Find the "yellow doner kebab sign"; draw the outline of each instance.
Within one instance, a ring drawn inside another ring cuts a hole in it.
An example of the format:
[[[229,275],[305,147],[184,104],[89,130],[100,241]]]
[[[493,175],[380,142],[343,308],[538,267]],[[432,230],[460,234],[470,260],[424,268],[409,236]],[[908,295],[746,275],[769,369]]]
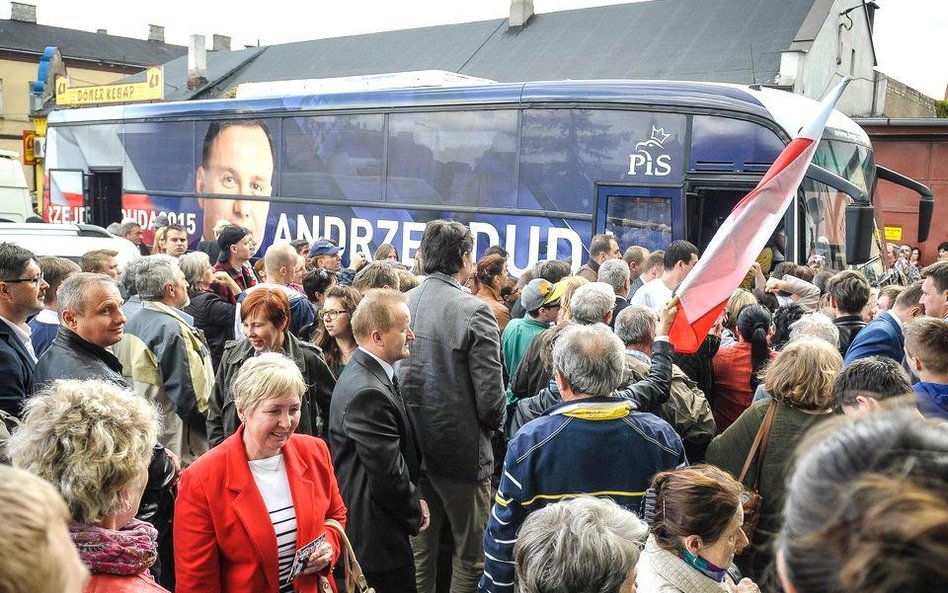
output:
[[[149,67],[146,71],[146,82],[82,87],[70,87],[67,78],[62,76],[57,77],[55,82],[56,100],[57,105],[75,106],[108,103],[122,103],[155,100],[163,100],[163,71],[161,67]]]

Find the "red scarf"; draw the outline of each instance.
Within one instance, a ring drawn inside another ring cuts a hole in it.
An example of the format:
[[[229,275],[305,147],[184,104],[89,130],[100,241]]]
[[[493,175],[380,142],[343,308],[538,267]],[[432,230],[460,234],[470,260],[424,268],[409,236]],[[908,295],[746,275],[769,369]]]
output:
[[[140,574],[146,570],[156,561],[157,555],[156,547],[157,531],[151,524],[133,518],[128,524],[118,530],[113,530],[94,525],[71,523],[69,527],[71,537],[78,550],[81,560],[94,574],[133,575]]]

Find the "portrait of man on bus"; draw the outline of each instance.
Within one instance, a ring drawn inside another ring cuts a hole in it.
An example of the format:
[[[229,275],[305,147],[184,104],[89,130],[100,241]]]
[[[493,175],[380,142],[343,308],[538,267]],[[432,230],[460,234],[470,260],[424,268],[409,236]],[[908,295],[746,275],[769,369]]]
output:
[[[272,137],[264,121],[258,120],[235,120],[211,123],[204,139],[201,162],[196,173],[195,188],[198,193],[270,197],[272,190],[272,180],[275,156]],[[213,227],[218,220],[227,220],[231,223],[249,229],[258,242],[263,240],[270,203],[264,199],[231,199],[207,197],[197,200],[203,212],[203,239],[213,239]]]

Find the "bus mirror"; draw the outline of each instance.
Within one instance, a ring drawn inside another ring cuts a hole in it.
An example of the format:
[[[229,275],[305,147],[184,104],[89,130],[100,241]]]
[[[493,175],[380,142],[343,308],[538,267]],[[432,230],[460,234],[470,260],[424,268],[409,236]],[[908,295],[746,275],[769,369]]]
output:
[[[918,243],[922,243],[928,241],[934,206],[934,200],[931,198],[923,198],[919,201],[918,239]]]
[[[919,208],[918,239],[919,244],[928,239],[934,206],[933,192],[929,187],[915,180],[882,166],[877,165],[876,169],[878,178],[884,180],[889,181],[918,193],[920,195]]]
[[[851,203],[846,208],[846,259],[848,265],[855,265],[867,262],[871,257],[871,246],[875,229],[874,216],[874,209],[872,205],[867,203]]]

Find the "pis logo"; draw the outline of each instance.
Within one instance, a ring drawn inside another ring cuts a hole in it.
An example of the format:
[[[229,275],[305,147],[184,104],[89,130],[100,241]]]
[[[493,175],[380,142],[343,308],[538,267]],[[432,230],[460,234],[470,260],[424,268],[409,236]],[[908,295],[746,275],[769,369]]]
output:
[[[629,175],[666,176],[671,173],[671,155],[659,152],[664,149],[664,144],[671,135],[666,133],[663,128],[652,126],[651,137],[647,140],[636,144],[634,153],[630,154],[630,160]]]

